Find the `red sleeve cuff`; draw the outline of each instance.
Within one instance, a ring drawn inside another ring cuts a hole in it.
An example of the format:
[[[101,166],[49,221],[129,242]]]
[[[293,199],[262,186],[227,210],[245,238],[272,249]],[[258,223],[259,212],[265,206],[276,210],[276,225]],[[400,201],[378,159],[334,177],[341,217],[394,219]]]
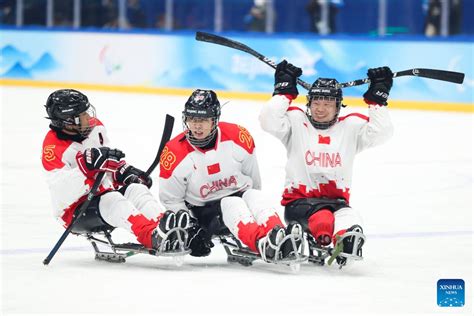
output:
[[[381,106],[381,105],[373,101],[371,101],[369,100],[364,98],[364,102],[368,105],[376,105]]]
[[[282,95],[285,96],[290,102],[297,98],[297,95],[286,94]]]

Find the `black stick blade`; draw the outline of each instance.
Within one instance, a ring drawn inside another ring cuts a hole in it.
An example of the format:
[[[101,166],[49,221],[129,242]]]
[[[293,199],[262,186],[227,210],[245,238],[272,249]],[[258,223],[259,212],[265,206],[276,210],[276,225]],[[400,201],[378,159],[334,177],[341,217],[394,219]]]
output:
[[[413,69],[413,75],[416,76],[427,78],[461,84],[463,83],[465,75],[464,73],[449,71],[433,69],[425,69],[422,68],[418,69]]]
[[[157,166],[159,164],[160,160],[161,154],[167,142],[170,140],[173,129],[174,124],[174,120],[175,120],[173,116],[167,114],[165,119],[165,123],[162,136],[157,154],[153,162],[147,170],[145,174],[150,175]]]
[[[211,43],[218,45],[224,46],[239,50],[250,54],[262,60],[266,57],[252,49],[246,45],[242,43],[229,39],[224,37],[209,33],[197,31],[196,34],[196,40],[199,41]]]

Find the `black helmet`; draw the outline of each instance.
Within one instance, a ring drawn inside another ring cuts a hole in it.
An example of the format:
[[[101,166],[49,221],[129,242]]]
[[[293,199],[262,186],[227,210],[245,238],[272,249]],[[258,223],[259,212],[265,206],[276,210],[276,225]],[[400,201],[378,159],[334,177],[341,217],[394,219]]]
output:
[[[341,106],[344,107],[342,103],[343,97],[342,89],[339,87],[339,83],[336,79],[326,78],[318,78],[313,84],[310,89],[307,96],[307,111],[306,113],[310,121],[315,128],[320,129],[327,129],[336,123],[340,110]],[[327,122],[318,122],[313,119],[311,115],[310,108],[311,102],[315,99],[336,100],[336,112],[335,116],[331,121]]]
[[[211,142],[217,132],[217,126],[221,113],[221,106],[219,101],[215,92],[211,90],[205,90],[197,89],[190,96],[185,104],[184,112],[182,112],[183,126],[186,132],[186,136],[190,143],[196,146],[201,147],[205,146]],[[186,118],[212,118],[214,123],[210,134],[204,139],[199,139],[194,138],[186,122]]]
[[[211,90],[203,90],[197,89],[190,96],[185,104],[185,108],[182,114],[186,117],[216,118],[218,119],[221,113],[220,110],[221,108],[220,103],[215,92]]]
[[[93,111],[91,116],[95,116],[94,108],[89,102],[87,96],[77,90],[69,89],[62,89],[54,92],[48,97],[45,107],[48,115],[47,119],[51,119],[51,125],[58,128],[64,128],[67,126],[74,126],[80,124],[79,115],[87,111],[91,110]],[[91,131],[88,129],[87,133]]]

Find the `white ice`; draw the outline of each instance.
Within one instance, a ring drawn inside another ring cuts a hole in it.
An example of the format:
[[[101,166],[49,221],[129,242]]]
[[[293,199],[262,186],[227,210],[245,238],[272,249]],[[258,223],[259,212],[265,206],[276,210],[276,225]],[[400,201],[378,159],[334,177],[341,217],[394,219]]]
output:
[[[62,228],[51,216],[49,192],[44,180],[40,157],[42,142],[48,126],[43,105],[53,89],[1,87],[1,194],[1,251],[2,277],[1,314],[87,314],[226,315],[308,315],[459,314],[472,315],[472,241],[473,235],[472,212],[472,184],[473,114],[391,110],[396,132],[388,143],[360,154],[356,161],[351,204],[362,212],[368,239],[364,249],[364,260],[341,270],[333,266],[302,265],[300,272],[296,274],[285,268],[257,261],[251,268],[227,263],[223,247],[216,244],[210,257],[200,258],[187,257],[182,267],[175,267],[171,259],[140,255],[130,258],[123,265],[96,261],[90,244],[80,237],[70,235],[48,267],[41,263],[62,233]],[[104,123],[115,146],[126,152],[128,161],[145,170],[153,159],[161,136],[165,114],[169,113],[176,118],[174,136],[181,131],[181,113],[186,97],[90,91],[84,91],[96,108],[98,116]],[[260,129],[257,118],[261,103],[239,100],[231,100],[223,109],[222,120],[241,124],[249,129],[256,141],[264,189],[278,209],[283,184],[286,155],[282,144]],[[464,279],[466,286],[466,306],[457,308],[437,307],[437,283],[438,279]],[[135,241],[133,236],[116,230],[119,238]],[[365,109],[349,107],[345,110],[365,113]],[[154,179],[157,184],[158,172],[154,172]]]

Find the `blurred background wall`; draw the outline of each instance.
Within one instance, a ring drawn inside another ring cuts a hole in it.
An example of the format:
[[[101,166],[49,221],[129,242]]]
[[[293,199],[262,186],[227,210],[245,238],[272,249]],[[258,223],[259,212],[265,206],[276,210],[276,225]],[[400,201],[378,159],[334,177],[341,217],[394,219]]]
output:
[[[272,93],[273,70],[250,55],[227,48],[194,41],[194,31],[199,30],[217,33],[240,41],[278,62],[285,58],[304,69],[303,80],[311,83],[318,77],[334,77],[343,82],[364,78],[367,68],[388,65],[395,71],[416,68],[433,68],[464,72],[467,78],[462,86],[431,80],[409,77],[397,78],[392,94],[393,100],[436,103],[459,103],[464,110],[472,111],[473,95],[473,55],[474,21],[466,17],[468,12],[474,12],[473,0],[242,0],[0,0],[0,83],[22,85],[52,84],[87,85],[101,89],[114,88],[178,94],[199,87],[257,96],[262,93]],[[345,96],[360,97],[366,86],[345,89]]]

